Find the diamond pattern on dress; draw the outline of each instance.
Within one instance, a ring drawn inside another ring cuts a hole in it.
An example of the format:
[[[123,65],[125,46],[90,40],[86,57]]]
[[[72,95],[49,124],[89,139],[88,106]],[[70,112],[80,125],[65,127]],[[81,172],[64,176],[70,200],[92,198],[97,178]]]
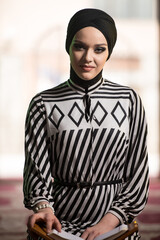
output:
[[[119,101],[118,101],[115,106],[111,113],[114,119],[115,119],[119,126],[120,127],[124,121],[127,115],[124,109],[120,103]]]
[[[93,110],[91,118],[93,115],[93,118],[99,126],[100,126],[108,114],[108,113],[99,101],[98,101]]]
[[[83,111],[79,108],[78,104],[75,102],[72,107],[68,114],[68,115],[70,118],[76,125],[78,127],[80,124],[84,115]]]
[[[62,120],[64,116],[63,112],[59,109],[57,105],[55,104],[52,109],[50,114],[49,114],[48,118],[57,129],[58,129],[59,125]]]

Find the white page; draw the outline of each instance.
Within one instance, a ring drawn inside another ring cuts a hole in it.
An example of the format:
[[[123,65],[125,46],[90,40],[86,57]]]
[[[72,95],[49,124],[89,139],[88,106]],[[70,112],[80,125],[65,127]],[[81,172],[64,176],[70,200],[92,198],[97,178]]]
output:
[[[100,240],[107,239],[109,238],[110,240],[115,238],[115,233],[117,238],[119,236],[128,230],[128,226],[124,224],[123,224],[110,231],[101,235],[97,236],[94,240]],[[111,236],[114,236],[112,239]]]
[[[119,236],[121,235],[128,230],[128,226],[124,224],[121,225],[110,231],[101,235],[97,236],[94,240],[103,240],[107,239],[111,240],[115,238],[115,233],[117,238]],[[54,229],[53,231],[52,229],[52,233],[48,234],[49,236],[54,238],[58,240],[61,238],[65,240],[83,240],[82,238],[67,232],[62,229],[61,232],[58,232],[58,231]],[[53,236],[52,234],[53,232]]]
[[[52,233],[62,238],[68,240],[84,240],[82,238],[67,232],[62,229],[61,232],[58,232],[58,231],[54,229],[52,232],[51,234],[50,232],[49,236],[52,237]],[[53,236],[54,238],[54,235]]]

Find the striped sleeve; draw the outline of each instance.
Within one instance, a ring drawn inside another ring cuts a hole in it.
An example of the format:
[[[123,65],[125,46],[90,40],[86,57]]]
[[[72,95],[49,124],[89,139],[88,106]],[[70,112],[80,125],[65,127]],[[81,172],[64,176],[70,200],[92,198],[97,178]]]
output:
[[[125,181],[123,185],[120,193],[114,201],[111,207],[109,212],[115,215],[119,218],[121,222],[125,222],[126,223],[130,222],[142,211],[146,204],[148,198],[149,178],[148,160],[147,145],[147,126],[144,109],[141,100],[137,94],[133,92],[131,99],[132,104],[130,110],[130,125],[129,142],[129,146],[127,154],[126,164],[124,173],[124,177]]]
[[[31,209],[37,202],[45,200],[45,201],[52,202],[51,192],[52,186],[51,171],[50,160],[49,162],[50,156],[50,142],[47,136],[46,112],[41,98],[38,94],[31,102],[29,107],[26,119],[25,130],[25,152],[24,179],[23,183],[24,199],[24,203],[25,207]]]

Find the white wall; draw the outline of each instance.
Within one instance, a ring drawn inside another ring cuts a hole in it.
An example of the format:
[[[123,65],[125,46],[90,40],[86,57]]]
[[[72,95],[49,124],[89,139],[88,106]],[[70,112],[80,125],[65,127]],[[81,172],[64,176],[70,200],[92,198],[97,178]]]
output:
[[[64,47],[65,43],[66,30],[67,24],[70,18],[77,10],[87,7],[94,7],[92,0],[83,0],[79,1],[71,0],[61,0],[57,1],[53,0],[0,0],[0,177],[22,177],[24,158],[23,146],[24,138],[24,125],[27,108],[30,100],[37,92],[55,85],[68,78],[69,64],[69,59]],[[129,21],[127,20],[116,19],[118,34],[118,40],[112,57],[106,65],[104,72],[105,77],[123,84],[129,85],[134,88],[141,96],[146,109],[149,127],[149,133],[148,142],[149,150],[150,176],[157,176],[159,169],[158,136],[159,136],[158,119],[158,34],[158,26],[155,20],[139,20],[133,19]],[[132,61],[135,57],[136,62]]]

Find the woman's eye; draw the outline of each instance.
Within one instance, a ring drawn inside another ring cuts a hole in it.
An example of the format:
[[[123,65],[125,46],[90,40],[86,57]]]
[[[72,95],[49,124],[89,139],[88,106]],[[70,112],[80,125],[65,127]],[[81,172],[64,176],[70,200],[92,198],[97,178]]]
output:
[[[84,48],[84,46],[80,44],[74,44],[74,48],[77,50],[83,50]]]
[[[96,54],[97,53],[101,53],[105,51],[107,49],[103,47],[99,47],[95,49]]]

